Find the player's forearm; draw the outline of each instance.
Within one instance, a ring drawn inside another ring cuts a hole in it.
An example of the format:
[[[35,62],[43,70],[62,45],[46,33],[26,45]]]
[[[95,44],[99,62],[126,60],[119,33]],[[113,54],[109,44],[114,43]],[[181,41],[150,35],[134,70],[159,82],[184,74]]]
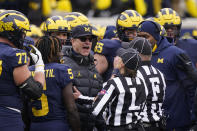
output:
[[[77,108],[76,110],[69,112],[68,113],[68,121],[71,127],[72,131],[81,131],[80,126],[80,119],[79,115],[77,111]]]

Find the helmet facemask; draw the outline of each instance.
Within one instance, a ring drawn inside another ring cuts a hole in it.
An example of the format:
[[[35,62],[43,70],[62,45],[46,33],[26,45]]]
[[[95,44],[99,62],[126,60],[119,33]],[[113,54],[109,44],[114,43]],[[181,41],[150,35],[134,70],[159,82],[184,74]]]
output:
[[[142,16],[137,12],[133,10],[126,10],[120,14],[116,22],[117,33],[119,38],[123,41],[128,42],[135,38],[137,35],[137,28],[140,22],[144,21],[143,20]],[[130,35],[128,37],[128,33],[125,33],[126,30],[129,30],[126,32],[130,32],[129,34],[132,34],[134,34],[132,35],[134,36]]]
[[[176,11],[175,11],[170,8],[164,8],[160,10],[156,16],[156,21],[162,25],[165,29],[167,33],[167,38],[170,43],[175,43],[178,38],[180,37],[180,33],[182,22],[181,18]]]
[[[70,32],[71,28],[70,25],[66,19],[61,16],[53,16],[49,18],[48,18],[45,23],[44,27],[44,31],[46,35],[58,37],[61,42],[62,45],[70,45]],[[67,38],[63,39],[59,37],[58,36],[59,33],[66,33]]]

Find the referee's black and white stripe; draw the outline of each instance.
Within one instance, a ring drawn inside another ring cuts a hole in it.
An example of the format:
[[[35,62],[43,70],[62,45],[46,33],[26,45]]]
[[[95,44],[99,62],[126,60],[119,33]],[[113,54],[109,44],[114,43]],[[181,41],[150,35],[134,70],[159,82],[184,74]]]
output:
[[[136,123],[137,121],[141,119],[141,117],[139,114],[144,104],[146,97],[145,89],[145,85],[141,79],[136,77],[137,78],[121,77],[117,77],[110,80],[103,86],[103,90],[101,91],[99,96],[93,105],[93,115],[97,116],[98,114],[102,113],[106,106],[108,107],[107,111],[106,120],[106,124],[112,126],[119,126],[132,123]]]
[[[162,104],[164,99],[165,93],[166,85],[165,81],[164,76],[160,71],[149,64],[145,64],[138,69],[137,76],[143,80],[146,84],[146,93],[147,97],[145,107],[142,113],[141,112],[142,117],[142,121],[147,123],[156,122],[160,121],[160,119],[162,115]]]

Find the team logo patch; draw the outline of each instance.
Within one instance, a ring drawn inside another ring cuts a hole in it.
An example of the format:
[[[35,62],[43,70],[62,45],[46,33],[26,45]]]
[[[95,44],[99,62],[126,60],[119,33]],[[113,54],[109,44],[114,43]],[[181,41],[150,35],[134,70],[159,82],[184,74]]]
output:
[[[157,63],[164,63],[164,58],[158,58]]]
[[[85,31],[88,32],[90,32],[90,28],[89,27],[85,27]]]

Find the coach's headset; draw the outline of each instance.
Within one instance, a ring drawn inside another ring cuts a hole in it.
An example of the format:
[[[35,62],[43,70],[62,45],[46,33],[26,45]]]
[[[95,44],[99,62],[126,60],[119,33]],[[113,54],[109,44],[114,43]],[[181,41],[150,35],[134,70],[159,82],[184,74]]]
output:
[[[138,26],[138,33],[140,30],[139,29],[143,22],[144,24],[145,21],[149,21],[153,23],[156,27],[156,31],[155,32],[160,34],[160,36],[167,36],[167,35],[166,31],[164,27],[158,23],[152,20],[145,20],[141,22]],[[152,49],[152,53],[153,52],[157,49],[157,45],[156,43]]]

